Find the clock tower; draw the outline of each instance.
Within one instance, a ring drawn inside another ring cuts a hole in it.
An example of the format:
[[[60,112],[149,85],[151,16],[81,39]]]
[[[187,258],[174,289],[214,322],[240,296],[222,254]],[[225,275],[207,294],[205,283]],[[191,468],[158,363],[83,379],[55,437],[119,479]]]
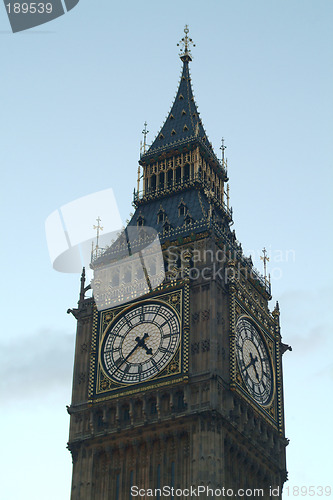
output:
[[[119,238],[92,265],[95,272],[92,298],[86,298],[87,287],[83,271],[78,308],[71,310],[77,321],[72,401],[68,409],[70,416],[69,448],[73,461],[71,500],[126,500],[130,498],[168,498],[242,496],[260,496],[265,499],[281,498],[282,486],[287,477],[286,468],[282,368],[282,354],[287,347],[281,340],[278,303],[271,312],[268,303],[271,298],[270,283],[254,269],[251,258],[245,256],[232,228],[232,210],[229,205],[228,174],[222,143],[222,160],[217,157],[207,136],[193,96],[189,70],[191,40],[186,26],[181,51],[182,71],[177,94],[164,124],[151,145],[143,148],[139,163],[139,179],[133,202],[136,212]],[[151,250],[153,238],[161,251],[161,258]]]

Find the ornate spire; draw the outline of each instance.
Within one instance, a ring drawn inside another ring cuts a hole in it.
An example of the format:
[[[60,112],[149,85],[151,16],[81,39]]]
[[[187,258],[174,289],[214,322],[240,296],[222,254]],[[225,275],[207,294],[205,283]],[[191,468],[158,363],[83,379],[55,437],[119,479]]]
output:
[[[166,120],[159,133],[147,151],[143,148],[141,157],[143,160],[153,154],[159,153],[172,148],[181,146],[184,144],[200,140],[207,148],[211,149],[196,106],[191,85],[191,79],[189,69],[189,62],[192,60],[190,50],[190,45],[194,45],[192,39],[188,37],[189,30],[187,24],[184,29],[185,35],[177,46],[182,45],[180,52],[180,57],[183,62],[183,67],[177,94]]]
[[[195,44],[194,44],[192,39],[188,37],[189,29],[188,30],[188,25],[185,25],[184,31],[185,35],[177,45],[178,46],[183,45],[180,49],[180,53],[179,54],[182,61],[192,61],[191,53],[190,49],[190,45],[194,45],[192,46],[195,47]]]

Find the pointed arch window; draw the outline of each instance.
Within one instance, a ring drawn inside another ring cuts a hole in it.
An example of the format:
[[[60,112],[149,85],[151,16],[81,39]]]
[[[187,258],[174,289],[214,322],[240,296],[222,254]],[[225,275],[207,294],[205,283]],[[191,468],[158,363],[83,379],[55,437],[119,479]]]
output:
[[[161,207],[163,206],[161,206],[157,214],[157,223],[163,223],[166,219],[166,215],[165,210]]]
[[[178,206],[178,214],[180,217],[183,216],[185,217],[187,212],[187,207],[184,201],[182,199]]]
[[[165,221],[163,224],[163,231],[165,232],[169,232],[171,230],[172,226],[169,221],[167,217]]]
[[[176,135],[176,131],[174,129],[171,131],[171,135]]]
[[[192,224],[193,223],[193,219],[190,214],[189,212],[188,212],[185,217],[184,219],[184,223],[186,227]]]
[[[182,117],[184,115],[186,115],[186,111],[183,109],[181,113]]]

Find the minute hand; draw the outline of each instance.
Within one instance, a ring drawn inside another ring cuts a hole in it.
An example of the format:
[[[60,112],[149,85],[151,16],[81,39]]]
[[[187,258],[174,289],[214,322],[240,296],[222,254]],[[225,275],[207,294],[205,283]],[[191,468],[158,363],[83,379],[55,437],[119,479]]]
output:
[[[138,342],[130,352],[122,361],[116,368],[112,373],[113,376],[120,368],[129,358],[135,351],[139,346]]]
[[[250,353],[251,360],[243,369],[243,371],[247,370],[251,365],[255,366],[255,362],[259,361],[258,360],[257,356],[256,355],[253,359],[252,353]]]
[[[148,349],[146,345],[145,344],[144,340],[150,336],[146,333],[145,333],[141,339],[138,337],[137,336],[135,340],[137,343],[134,347],[130,352],[122,361],[117,367],[112,374],[113,375],[116,371],[120,369],[120,368],[130,357],[135,351],[138,347],[144,347],[148,354],[151,354],[151,349]]]

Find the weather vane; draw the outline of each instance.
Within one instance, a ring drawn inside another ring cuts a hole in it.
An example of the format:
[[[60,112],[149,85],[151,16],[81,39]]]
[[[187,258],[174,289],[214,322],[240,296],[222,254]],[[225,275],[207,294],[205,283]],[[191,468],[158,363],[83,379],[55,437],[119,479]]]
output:
[[[192,46],[195,47],[195,45],[190,37],[188,37],[189,30],[188,25],[185,25],[184,31],[185,35],[177,45],[178,46],[183,45],[180,49],[180,54],[181,58],[187,56],[191,59],[191,56],[190,45],[194,45]]]

